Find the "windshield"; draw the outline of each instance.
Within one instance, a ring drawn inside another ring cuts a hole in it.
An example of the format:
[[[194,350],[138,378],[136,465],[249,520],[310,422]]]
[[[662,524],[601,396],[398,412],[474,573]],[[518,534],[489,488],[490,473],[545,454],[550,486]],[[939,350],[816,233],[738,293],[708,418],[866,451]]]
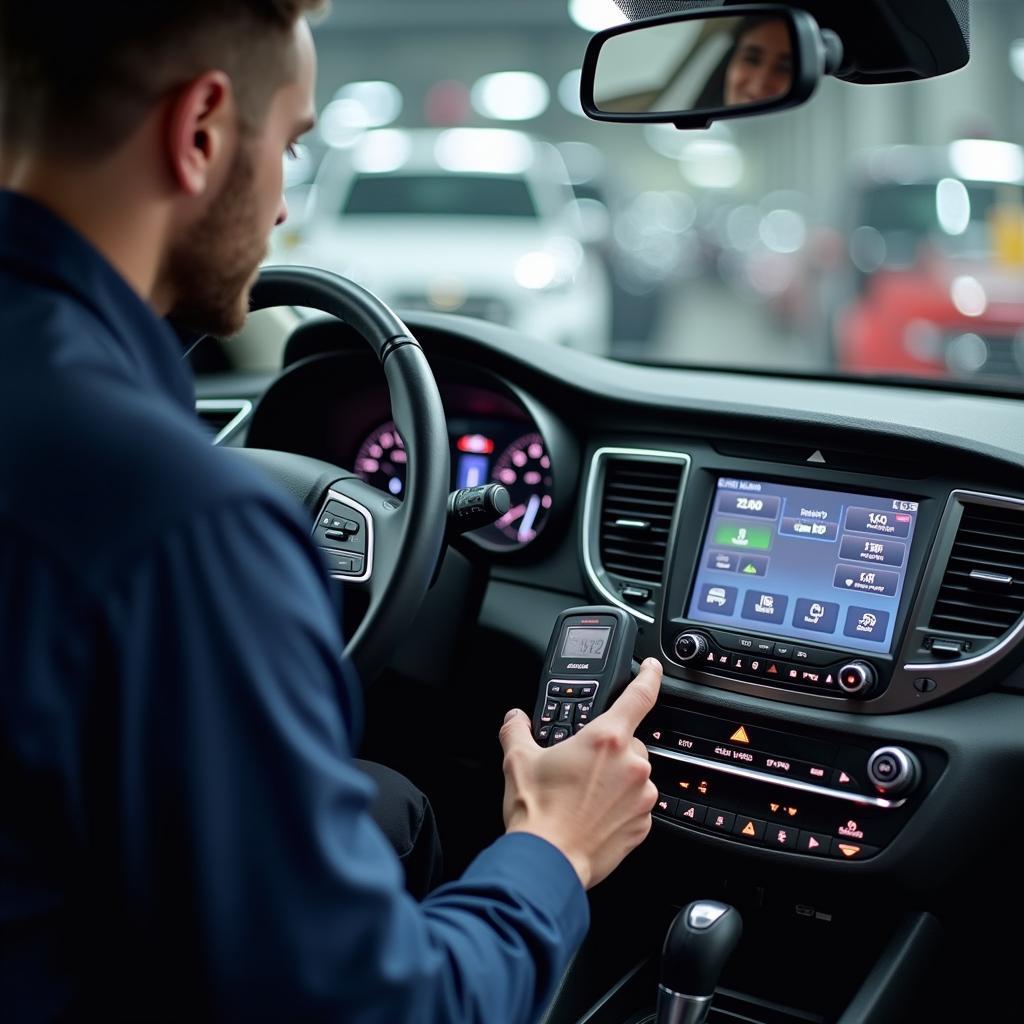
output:
[[[459,216],[466,217],[535,217],[537,212],[524,180],[497,176],[443,175],[394,175],[366,175],[355,178],[342,210],[347,215]]]
[[[290,218],[272,240],[271,260],[324,266],[350,276],[401,307],[442,309],[488,317],[545,341],[630,361],[852,377],[910,377],[1019,392],[1024,378],[1024,4],[1002,0],[975,4],[970,66],[945,78],[903,85],[859,86],[827,78],[807,105],[794,110],[683,133],[670,127],[594,123],[582,116],[578,96],[580,64],[592,31],[626,20],[611,0],[516,0],[515,4],[454,0],[379,0],[372,4],[337,4],[316,30],[320,59],[319,124],[288,169]],[[488,218],[488,245],[473,254],[465,231],[445,230],[445,218]],[[412,244],[416,218],[431,226],[429,249]],[[377,217],[389,244],[374,246],[365,222]],[[363,229],[346,240],[345,219],[358,215]],[[538,225],[534,236],[521,229],[528,217]]]

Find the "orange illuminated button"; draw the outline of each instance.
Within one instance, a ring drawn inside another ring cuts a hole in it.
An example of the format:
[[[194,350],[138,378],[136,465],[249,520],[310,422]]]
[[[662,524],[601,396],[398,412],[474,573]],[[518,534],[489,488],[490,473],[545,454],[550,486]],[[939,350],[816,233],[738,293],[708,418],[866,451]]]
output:
[[[744,726],[740,725],[730,737],[730,741],[738,743],[749,744],[750,742],[749,736]]]
[[[831,851],[832,837],[825,835],[811,832],[801,831],[797,842],[797,852],[819,856],[829,856]]]
[[[757,819],[749,818],[742,816],[737,816],[733,829],[733,833],[738,836],[749,841],[760,841],[764,836],[766,827],[766,823]]]
[[[832,858],[846,860],[862,860],[875,855],[879,852],[879,848],[861,843],[842,839],[832,839],[830,854]]]
[[[707,808],[699,804],[680,799],[677,804],[674,817],[684,823],[699,825],[704,823],[707,812]]]
[[[735,815],[731,812],[724,811],[714,808],[708,808],[707,815],[705,821],[705,827],[718,831],[728,833],[732,831],[735,820]]]
[[[796,848],[799,832],[798,830],[784,826],[768,824],[764,843],[770,847],[791,850]]]

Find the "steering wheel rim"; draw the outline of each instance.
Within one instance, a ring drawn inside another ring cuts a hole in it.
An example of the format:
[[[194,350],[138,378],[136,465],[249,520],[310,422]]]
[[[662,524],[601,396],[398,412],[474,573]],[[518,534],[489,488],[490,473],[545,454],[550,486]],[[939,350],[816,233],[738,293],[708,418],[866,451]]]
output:
[[[357,330],[376,354],[384,370],[394,421],[403,439],[408,458],[406,484],[402,502],[362,481],[354,474],[325,462],[292,453],[243,449],[302,500],[313,518],[325,507],[329,494],[355,504],[371,516],[366,580],[353,585],[366,585],[371,597],[365,616],[346,646],[345,653],[367,683],[389,662],[423,601],[440,558],[446,530],[450,471],[450,451],[446,420],[438,388],[421,346],[400,318],[383,301],[350,280],[316,268],[279,266],[263,268],[250,298],[251,312],[279,306],[306,306],[337,317]]]

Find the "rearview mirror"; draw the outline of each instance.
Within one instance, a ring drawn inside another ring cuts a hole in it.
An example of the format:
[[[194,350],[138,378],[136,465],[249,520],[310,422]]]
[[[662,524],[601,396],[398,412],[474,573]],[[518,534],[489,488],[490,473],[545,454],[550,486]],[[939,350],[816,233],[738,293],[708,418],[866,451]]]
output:
[[[809,13],[775,4],[756,4],[669,15],[615,27],[595,35],[588,48],[582,71],[581,100],[584,111],[595,120],[627,122],[671,123],[680,128],[707,128],[713,121],[793,107],[809,99],[822,76],[835,70],[841,64],[842,50],[838,37],[830,31],[823,32]]]

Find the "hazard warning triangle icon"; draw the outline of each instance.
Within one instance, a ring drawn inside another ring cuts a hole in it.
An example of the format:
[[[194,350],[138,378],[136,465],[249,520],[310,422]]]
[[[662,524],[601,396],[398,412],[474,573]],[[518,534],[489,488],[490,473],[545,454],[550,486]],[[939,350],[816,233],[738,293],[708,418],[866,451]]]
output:
[[[730,736],[731,741],[745,744],[749,744],[750,740],[747,732],[742,725]]]
[[[748,836],[756,836],[756,829],[752,821],[748,821],[741,833]]]

